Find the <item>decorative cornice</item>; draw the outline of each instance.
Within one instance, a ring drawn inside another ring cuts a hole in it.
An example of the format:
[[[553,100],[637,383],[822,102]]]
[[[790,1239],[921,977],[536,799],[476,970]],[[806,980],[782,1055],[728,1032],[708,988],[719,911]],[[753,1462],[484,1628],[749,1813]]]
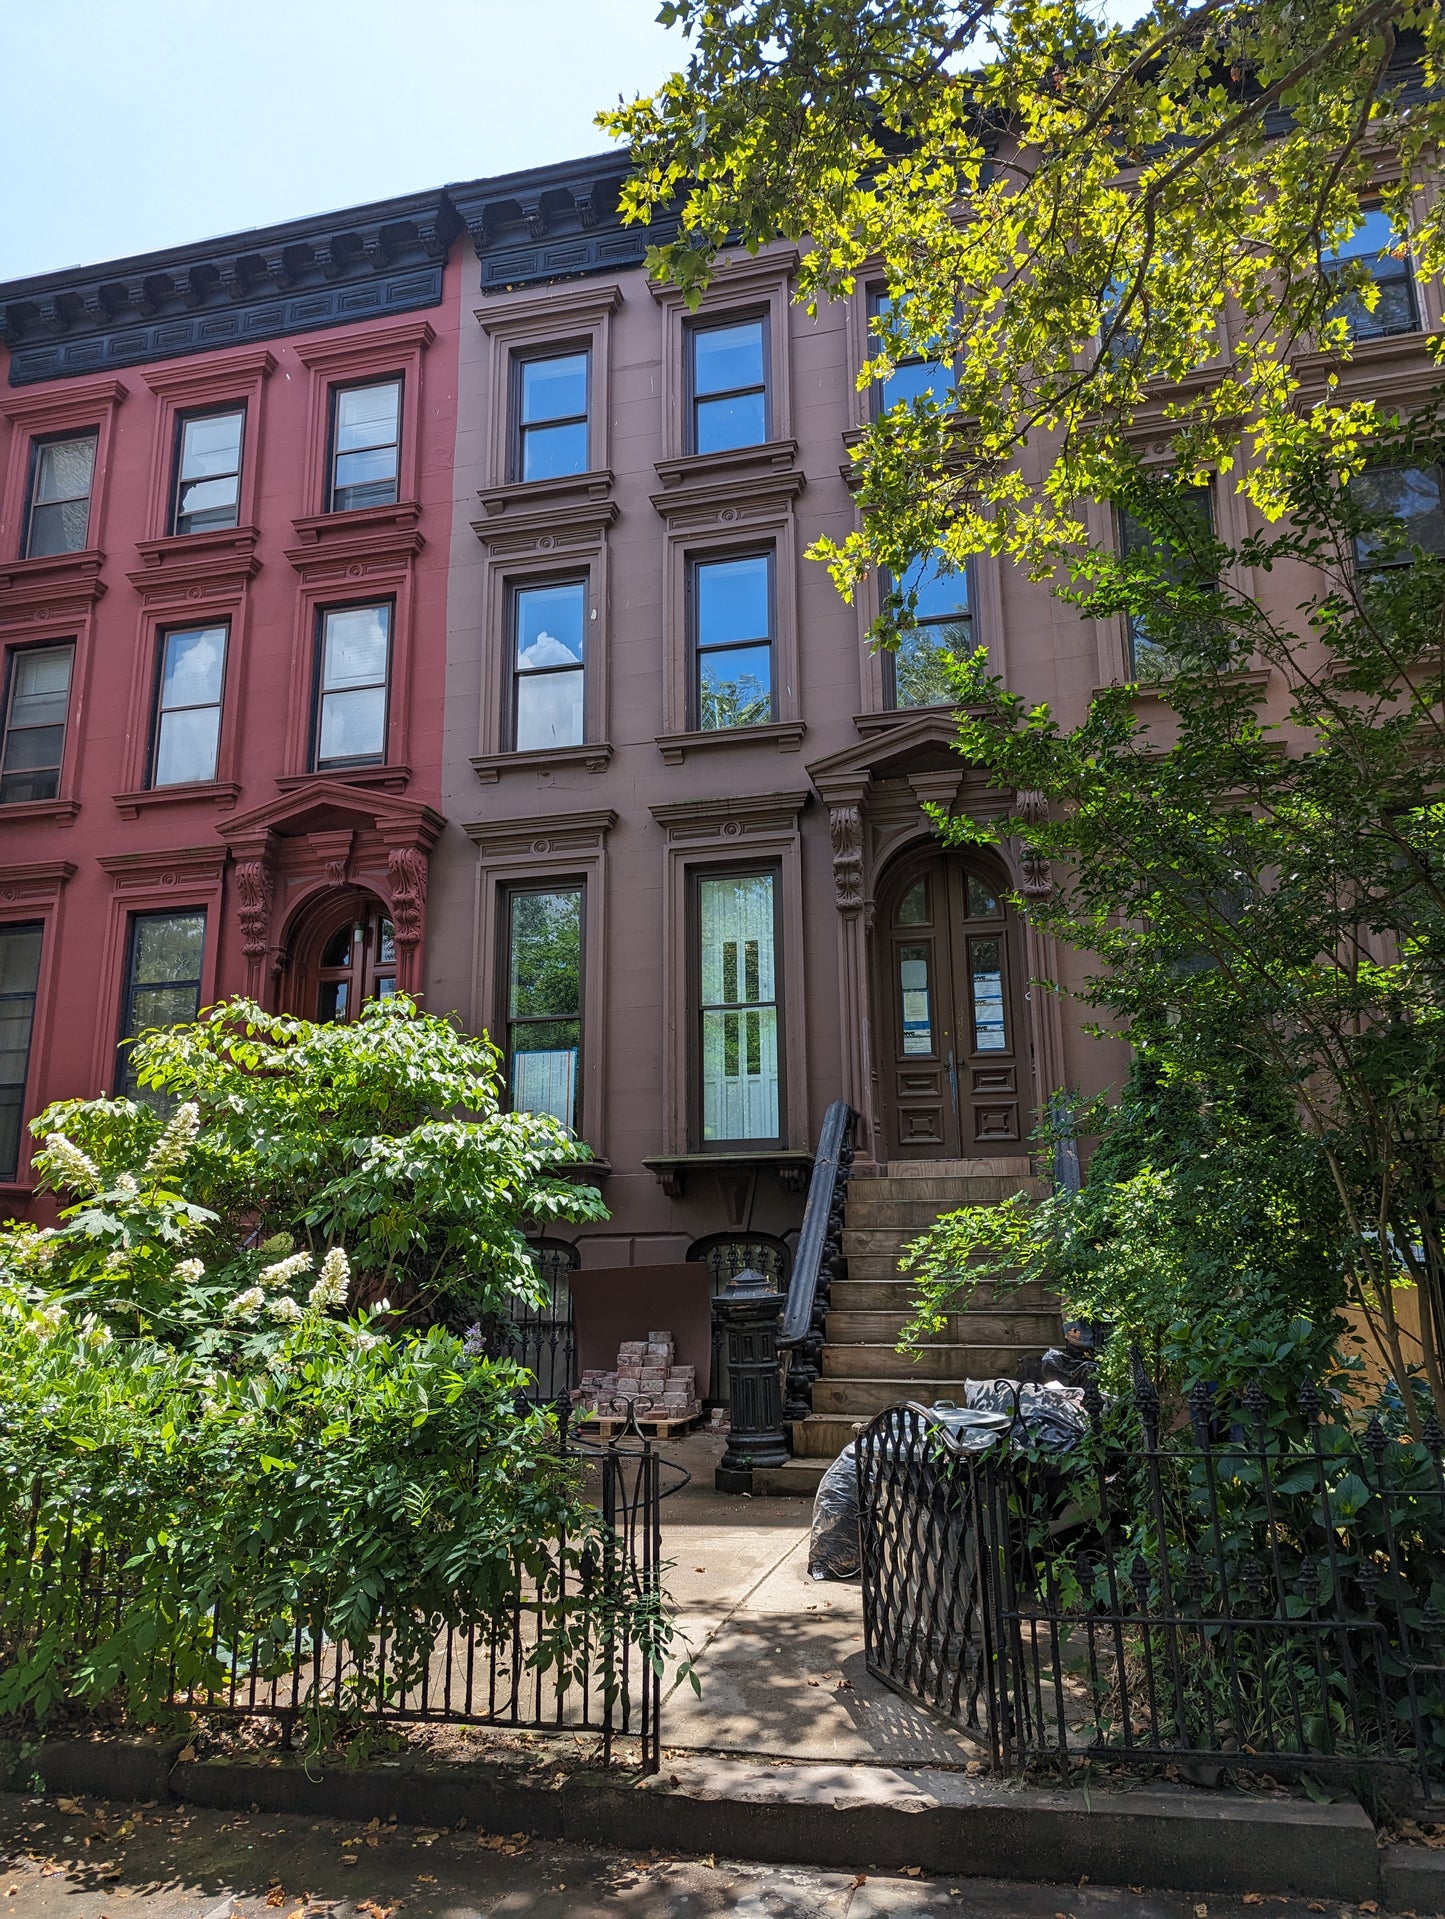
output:
[[[410,764],[397,762],[379,764],[326,774],[307,773],[277,776],[274,782],[279,791],[288,794],[315,787],[319,784],[377,788],[391,792],[403,792],[413,774]]]
[[[535,772],[581,767],[591,774],[600,774],[606,771],[614,750],[608,742],[592,742],[573,746],[475,756],[470,762],[481,784],[495,784],[503,773],[528,771]]]
[[[677,218],[668,215],[648,226],[624,226],[618,212],[619,193],[630,168],[625,149],[600,155],[447,187],[448,195],[469,233],[481,263],[481,283],[484,293],[610,270],[641,267],[648,247],[672,238],[677,230]]]
[[[0,910],[14,904],[37,905],[52,903],[58,898],[61,889],[77,870],[75,863],[68,861],[43,861],[0,865]]]
[[[99,549],[0,563],[0,623],[54,623],[82,617],[107,591],[99,576],[106,557]]]
[[[486,518],[472,522],[474,532],[485,547],[495,553],[515,553],[531,545],[546,551],[550,545],[596,546],[620,514],[612,495],[613,473],[605,468],[591,473],[543,481],[521,482],[478,491]]]
[[[580,852],[599,847],[617,822],[617,811],[607,808],[551,815],[485,820],[462,824],[462,829],[481,851],[491,855],[526,853],[541,857]]]
[[[150,600],[198,591],[195,597],[210,595],[234,596],[261,568],[254,551],[260,536],[256,527],[234,527],[137,542],[136,550],[142,560],[142,569],[127,574],[127,580]]]
[[[796,828],[799,815],[812,796],[805,790],[765,794],[691,799],[658,804],[649,809],[671,842],[687,842],[705,839],[741,840],[751,834],[790,832]]]
[[[210,356],[202,367],[164,364],[146,369],[141,377],[153,393],[182,403],[191,398],[208,398],[216,391],[230,386],[243,387],[266,379],[275,369],[277,362],[270,350],[262,348]]]
[[[459,228],[456,212],[445,192],[431,191],[177,248],[0,285],[0,336],[11,349],[9,383],[15,387],[332,327],[437,305],[442,299],[443,262]]]
[[[617,311],[623,302],[622,288],[614,283],[591,283],[572,288],[555,288],[537,296],[518,298],[500,298],[495,306],[474,309],[474,316],[487,335],[504,335],[517,328],[529,328],[540,321],[550,329],[572,323],[587,322]]]
[[[797,442],[789,441],[746,450],[742,459],[736,454],[693,456],[659,464],[657,471],[669,477],[664,492],[651,495],[651,503],[670,525],[692,531],[711,520],[725,524],[744,523],[749,515],[786,512],[807,483],[804,472],[793,464]],[[777,455],[777,459],[760,462],[759,454]]]
[[[221,879],[228,854],[225,847],[202,846],[155,851],[132,852],[98,857],[96,864],[111,877],[116,891],[170,884],[215,884]]]
[[[726,747],[775,744],[780,752],[798,752],[807,727],[803,721],[784,721],[754,725],[694,731],[655,737],[665,764],[681,764],[689,752]]]

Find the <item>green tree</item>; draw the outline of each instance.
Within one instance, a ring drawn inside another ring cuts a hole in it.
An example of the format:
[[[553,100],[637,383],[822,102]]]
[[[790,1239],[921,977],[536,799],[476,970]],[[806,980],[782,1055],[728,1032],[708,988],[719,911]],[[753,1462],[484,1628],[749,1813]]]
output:
[[[169,1270],[181,1253],[200,1260],[222,1288],[234,1291],[270,1240],[319,1264],[330,1246],[344,1245],[354,1270],[352,1301],[378,1300],[453,1317],[498,1311],[512,1295],[532,1296],[539,1285],[523,1232],[535,1223],[606,1218],[599,1192],[566,1176],[593,1156],[562,1124],[547,1116],[502,1111],[496,1049],[400,996],[368,1004],[356,1022],[323,1024],[269,1014],[245,999],[221,1003],[193,1022],[143,1034],[133,1052],[139,1084],[195,1111],[196,1137],[187,1147],[185,1199],[174,1191],[163,1147],[167,1122],[140,1101],[59,1101],[31,1123],[48,1144],[36,1164],[49,1183],[79,1195],[65,1231],[91,1247],[87,1277],[119,1294],[122,1280],[149,1316],[169,1297]]]
[[[599,117],[630,144],[634,165],[623,207],[635,219],[676,209],[678,237],[649,253],[653,273],[698,292],[727,244],[756,248],[784,236],[800,244],[799,296],[812,304],[852,290],[865,270],[882,275],[895,296],[875,318],[876,352],[859,383],[915,356],[940,365],[932,395],[886,410],[856,449],[863,527],[840,543],[819,542],[845,592],[876,566],[901,578],[917,555],[941,548],[958,564],[987,549],[1051,567],[1058,544],[1082,541],[1078,501],[1113,494],[1129,425],[1146,404],[1175,437],[1181,470],[1231,463],[1248,451],[1241,484],[1272,513],[1281,505],[1274,455],[1307,439],[1338,462],[1358,462],[1377,410],[1325,385],[1381,299],[1366,257],[1333,257],[1366,241],[1365,208],[1376,201],[1426,277],[1445,264],[1439,199],[1415,193],[1445,133],[1445,99],[1435,90],[1445,27],[1439,10],[1398,0],[1162,0],[1122,27],[1075,0],[741,0],[668,0],[659,17],[690,34],[690,61],[655,93]],[[1298,352],[1316,345],[1324,355],[1304,396]],[[1395,161],[1380,183],[1380,153]]]

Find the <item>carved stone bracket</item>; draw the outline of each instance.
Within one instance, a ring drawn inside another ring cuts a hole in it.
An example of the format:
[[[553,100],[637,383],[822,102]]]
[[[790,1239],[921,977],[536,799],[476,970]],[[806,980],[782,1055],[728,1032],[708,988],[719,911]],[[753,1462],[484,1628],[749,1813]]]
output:
[[[264,858],[239,861],[234,874],[237,893],[237,913],[241,934],[242,950],[250,966],[258,965],[264,959],[267,948],[274,895],[274,880],[270,864]]]
[[[863,907],[863,821],[861,805],[856,804],[832,805],[829,815],[836,907],[842,913],[856,913]]]
[[[1050,861],[1021,840],[1019,848],[1020,878],[1019,893],[1028,898],[1046,898],[1052,891],[1053,884]],[[1038,789],[1017,789],[1014,801],[1015,811],[1032,825],[1048,819],[1048,804],[1045,795]]]
[[[428,876],[428,861],[426,855],[414,846],[401,846],[390,849],[387,862],[388,882],[392,897],[394,935],[398,946],[412,948],[422,939]]]

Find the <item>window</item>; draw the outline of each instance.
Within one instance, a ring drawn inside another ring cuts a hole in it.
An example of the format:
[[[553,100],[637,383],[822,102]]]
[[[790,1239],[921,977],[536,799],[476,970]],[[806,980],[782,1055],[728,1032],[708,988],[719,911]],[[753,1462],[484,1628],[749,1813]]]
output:
[[[506,895],[505,992],[507,1073],[512,1110],[550,1115],[576,1131],[580,1085],[583,889],[579,886],[542,890],[515,890]]]
[[[512,734],[514,750],[529,751],[582,744],[584,734],[586,583],[581,580],[518,588],[513,593],[514,656]]]
[[[762,317],[689,328],[689,362],[692,417],[691,451],[704,454],[764,443],[768,437],[768,399],[765,367],[766,323]]]
[[[24,1116],[24,1103],[41,955],[42,925],[38,923],[0,926],[0,1181],[14,1180],[18,1171]]]
[[[514,414],[517,424],[513,475],[524,482],[584,473],[589,470],[589,353],[584,351],[514,359]]]
[[[169,631],[161,637],[151,778],[152,788],[215,780],[228,628],[223,624]]]
[[[401,380],[395,379],[377,383],[332,389],[331,453],[327,511],[337,512],[395,503],[398,496]]]
[[[138,914],[131,921],[116,1081],[120,1092],[131,1097],[141,1097],[132,1067],[130,1041],[149,1028],[174,1026],[194,1019],[199,1011],[206,916],[203,910]]]
[[[701,1134],[704,1142],[775,1141],[781,1137],[775,895],[775,874],[763,872],[697,880]]]
[[[63,755],[74,642],[15,650],[10,655],[3,738],[0,742],[0,804],[50,800],[58,796]]]
[[[1415,331],[1420,323],[1414,280],[1404,241],[1381,207],[1365,209],[1360,223],[1349,238],[1323,256],[1327,275],[1344,264],[1363,265],[1379,292],[1373,311],[1367,308],[1359,292],[1349,291],[1331,308],[1331,317],[1344,316],[1353,339],[1377,338]]]
[[[314,760],[317,769],[382,760],[385,752],[390,635],[392,611],[390,603],[322,611]]]
[[[947,672],[948,655],[964,657],[972,650],[968,572],[941,570],[937,555],[924,555],[898,583],[900,592],[916,594],[915,624],[901,632],[896,651],[884,657],[885,680],[890,683],[890,705],[899,709],[949,704],[954,697]]]
[[[245,421],[244,407],[224,411],[185,416],[179,419],[172,531],[178,535],[234,526],[238,523],[240,474]]]
[[[1182,587],[1192,585],[1204,592],[1213,592],[1212,583],[1202,569],[1200,548],[1212,546],[1214,538],[1212,496],[1208,484],[1181,487],[1174,497],[1177,507],[1176,532],[1152,531],[1125,508],[1118,511],[1120,551],[1123,557],[1150,558],[1161,580]],[[1128,615],[1129,673],[1134,678],[1157,680],[1169,672],[1167,645],[1150,633],[1144,614]]]
[[[306,1008],[307,1016],[324,1023],[355,1020],[366,1002],[395,996],[397,960],[393,921],[376,905],[329,933],[317,954],[313,1008]]]
[[[1356,560],[1362,570],[1374,574],[1410,566],[1419,551],[1445,559],[1445,517],[1440,470],[1433,466],[1413,467],[1372,467],[1356,475],[1349,484],[1350,500],[1372,524],[1355,535]]]
[[[695,666],[694,687],[695,724],[698,730],[718,730],[767,723],[773,719],[772,678],[772,552],[693,563],[691,586]]]
[[[951,359],[940,355],[913,354],[905,358],[875,387],[876,412],[883,413],[899,403],[928,398],[941,405],[946,404],[954,377]],[[879,292],[870,297],[870,315],[872,319],[886,321],[893,312],[895,303],[892,296]]]
[[[91,491],[98,436],[94,432],[37,442],[33,450],[24,557],[40,557],[84,550],[88,539]]]

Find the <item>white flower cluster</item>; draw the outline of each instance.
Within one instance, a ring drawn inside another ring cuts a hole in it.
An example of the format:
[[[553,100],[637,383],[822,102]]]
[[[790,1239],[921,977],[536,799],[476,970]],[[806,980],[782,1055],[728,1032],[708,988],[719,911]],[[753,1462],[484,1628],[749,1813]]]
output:
[[[33,1316],[32,1323],[38,1336],[44,1338],[55,1332],[67,1317],[64,1307],[57,1302],[53,1302],[38,1310]]]
[[[308,1304],[317,1311],[336,1309],[345,1306],[350,1280],[350,1269],[346,1254],[340,1246],[335,1246],[328,1251],[322,1264],[319,1277],[309,1293]]]
[[[199,1130],[199,1107],[195,1101],[186,1101],[178,1108],[155,1143],[143,1169],[144,1176],[154,1179],[177,1170],[183,1165]]]
[[[107,1255],[105,1262],[105,1267],[108,1272],[119,1272],[125,1270],[130,1255],[123,1249],[116,1249]]]
[[[251,1318],[266,1302],[266,1297],[262,1288],[256,1284],[234,1297],[225,1310],[225,1317],[230,1318]]]
[[[310,1269],[312,1262],[311,1254],[303,1250],[264,1268],[258,1276],[260,1285],[265,1288],[274,1289],[288,1284],[302,1273]]]
[[[296,1300],[289,1295],[283,1295],[268,1301],[267,1312],[273,1320],[284,1322],[299,1321],[302,1317],[302,1309]]]
[[[174,1270],[173,1278],[184,1285],[192,1285],[198,1283],[205,1274],[204,1262],[196,1257],[180,1261]]]
[[[80,1192],[93,1192],[99,1189],[101,1182],[99,1170],[89,1156],[64,1134],[58,1132],[46,1136],[45,1148],[51,1162],[51,1168],[67,1185]]]
[[[113,1191],[123,1199],[129,1200],[138,1197],[139,1191],[138,1183],[133,1175],[128,1172],[122,1172],[116,1178]]]

